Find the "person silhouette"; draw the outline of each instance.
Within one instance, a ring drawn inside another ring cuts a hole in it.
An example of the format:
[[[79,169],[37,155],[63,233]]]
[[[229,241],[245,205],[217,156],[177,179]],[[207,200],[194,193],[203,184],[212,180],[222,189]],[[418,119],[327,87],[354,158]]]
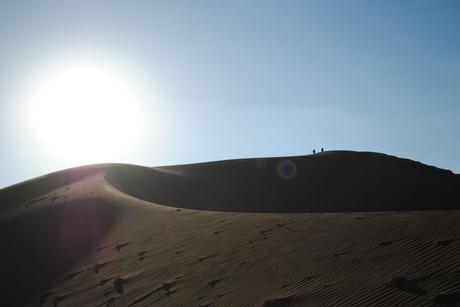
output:
[[[312,152],[313,152],[314,155],[316,152],[316,150],[314,148]]]
[[[324,152],[324,148],[321,148],[321,152]]]

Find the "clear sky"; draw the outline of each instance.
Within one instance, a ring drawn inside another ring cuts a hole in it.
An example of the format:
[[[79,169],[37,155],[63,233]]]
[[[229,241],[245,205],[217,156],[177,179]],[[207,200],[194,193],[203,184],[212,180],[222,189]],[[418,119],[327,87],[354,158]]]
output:
[[[78,164],[74,160],[61,158],[43,145],[27,121],[26,113],[40,80],[57,66],[76,57],[88,59],[93,63],[102,63],[138,92],[142,122],[129,149],[86,162],[123,162],[150,166],[247,157],[294,155],[309,154],[313,148],[376,151],[409,158],[460,173],[460,1],[230,1],[0,1],[0,187]],[[60,130],[62,119],[52,129]],[[133,124],[121,121],[120,126]]]

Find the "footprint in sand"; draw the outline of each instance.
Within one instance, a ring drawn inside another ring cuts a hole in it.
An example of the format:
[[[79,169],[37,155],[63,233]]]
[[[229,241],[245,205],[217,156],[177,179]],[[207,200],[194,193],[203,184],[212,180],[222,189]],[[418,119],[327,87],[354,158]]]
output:
[[[26,205],[29,206],[35,203],[41,202],[42,201],[46,199],[48,197],[44,197],[40,198],[28,201]]]
[[[208,256],[199,257],[198,261],[201,262],[203,262],[208,259],[212,257],[212,255],[208,255]]]
[[[145,250],[147,251],[143,251],[139,253],[138,252],[139,260],[142,261],[147,258],[152,257],[152,255],[145,255],[151,250]]]
[[[137,254],[140,256],[142,256],[149,252],[151,250],[147,250],[143,251]]]
[[[150,297],[152,295],[161,290],[165,291],[166,292],[165,295],[168,296],[177,290],[171,291],[171,288],[178,282],[165,282],[159,287],[153,290],[138,298],[130,304],[127,306],[131,306],[136,305]]]
[[[178,283],[176,282],[166,282],[162,284],[159,288],[159,290],[162,290],[167,292],[167,294],[172,293],[171,288],[175,286]]]
[[[82,274],[82,271],[78,271],[76,272],[72,272],[66,275],[63,280],[66,281],[68,281],[72,279],[76,276],[80,274],[81,272]]]
[[[99,253],[100,251],[111,246],[107,245],[105,245],[103,246],[98,247],[96,251]]]
[[[120,294],[123,294],[124,292],[124,286],[125,280],[121,278],[117,278],[113,283],[115,291]]]
[[[290,227],[286,226],[286,223],[278,223],[277,226],[281,228],[285,228],[284,229],[292,231],[293,229]]]
[[[100,286],[102,286],[115,277],[108,277],[110,278],[105,278],[100,280],[98,284]]]
[[[98,274],[100,270],[110,262],[111,261],[105,261],[107,262],[97,263],[95,264],[94,267],[96,274]]]
[[[139,257],[139,260],[142,261],[147,258],[151,257],[152,256],[149,255],[145,256]]]
[[[117,244],[115,248],[120,252],[123,247],[129,244],[129,242],[124,242],[126,243],[121,243]]]
[[[62,197],[63,196],[53,196],[51,199],[51,203],[53,203],[58,199]]]
[[[215,279],[217,280],[213,280],[208,283],[209,286],[213,288],[215,288],[217,284],[221,281],[223,280],[221,279]]]
[[[107,307],[111,305],[114,300],[118,298],[119,297],[113,297],[111,298],[110,298],[105,301],[100,305],[99,305],[100,307],[104,306],[108,306]]]
[[[261,234],[264,234],[273,230],[272,228],[269,229],[260,231]]]

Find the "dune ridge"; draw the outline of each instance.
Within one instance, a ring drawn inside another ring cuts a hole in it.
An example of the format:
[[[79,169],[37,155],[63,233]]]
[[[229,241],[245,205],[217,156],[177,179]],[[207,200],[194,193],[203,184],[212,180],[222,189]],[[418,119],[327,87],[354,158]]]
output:
[[[125,193],[144,200],[176,207],[203,210],[239,212],[331,212],[453,209],[458,207],[460,181],[458,176],[447,170],[440,169],[413,161],[376,153],[338,151],[305,156],[274,158],[231,160],[188,165],[153,168],[120,165],[109,169],[105,179],[113,186]]]
[[[400,305],[455,306],[460,304],[460,213],[457,199],[459,175],[412,161],[375,153],[330,152],[313,156],[234,160],[188,165],[152,168],[131,165],[107,164],[66,170],[37,178],[0,191],[0,244],[2,306],[295,306]],[[390,202],[396,202],[403,207],[398,209]],[[332,195],[335,191],[341,191],[340,197]],[[402,200],[412,202],[408,206]]]

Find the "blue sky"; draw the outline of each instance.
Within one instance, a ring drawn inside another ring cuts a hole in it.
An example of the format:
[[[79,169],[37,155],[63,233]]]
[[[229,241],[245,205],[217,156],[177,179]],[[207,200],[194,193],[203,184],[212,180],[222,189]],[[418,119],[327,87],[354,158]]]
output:
[[[0,10],[0,187],[74,165],[56,158],[40,148],[40,141],[34,139],[22,116],[26,102],[23,94],[31,90],[30,79],[46,69],[47,65],[70,54],[81,54],[108,62],[129,72],[130,79],[142,84],[144,124],[137,144],[129,153],[107,157],[107,162],[122,162],[146,165],[162,165],[247,157],[295,155],[309,154],[313,148],[377,151],[409,158],[460,173],[460,2],[456,1],[27,1],[1,1]]]

